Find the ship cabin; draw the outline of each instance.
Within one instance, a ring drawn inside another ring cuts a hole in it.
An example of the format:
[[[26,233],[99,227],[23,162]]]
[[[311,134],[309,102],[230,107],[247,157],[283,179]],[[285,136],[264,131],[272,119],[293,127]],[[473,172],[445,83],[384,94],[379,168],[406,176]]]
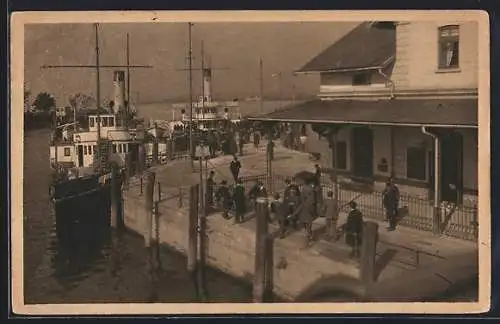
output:
[[[88,115],[88,129],[81,130],[74,126],[74,123],[58,126],[50,148],[50,157],[52,165],[56,164],[65,167],[90,168],[95,164],[98,154],[97,137],[98,126],[100,126],[101,155],[110,161],[118,162],[119,165],[124,165],[127,153],[135,151],[137,146],[137,141],[144,137],[140,130],[134,129],[129,129],[125,126],[123,121],[118,115],[112,114],[101,114],[100,116],[94,115]],[[98,120],[100,120],[100,125],[98,125]]]

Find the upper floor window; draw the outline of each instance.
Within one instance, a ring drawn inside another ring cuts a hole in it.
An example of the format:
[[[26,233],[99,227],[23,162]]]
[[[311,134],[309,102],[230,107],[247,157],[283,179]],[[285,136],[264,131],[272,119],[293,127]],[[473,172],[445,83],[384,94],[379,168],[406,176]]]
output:
[[[352,85],[356,86],[357,85],[370,85],[371,83],[371,74],[369,73],[360,73],[354,75],[352,81]]]
[[[455,68],[459,67],[459,25],[450,25],[448,26],[444,26],[439,28],[439,69]]]

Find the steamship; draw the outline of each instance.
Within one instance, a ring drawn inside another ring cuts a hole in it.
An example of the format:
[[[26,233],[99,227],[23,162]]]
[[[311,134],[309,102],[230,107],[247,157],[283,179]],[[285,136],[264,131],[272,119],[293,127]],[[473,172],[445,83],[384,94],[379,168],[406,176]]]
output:
[[[203,84],[202,95],[200,95],[197,101],[193,103],[193,109],[192,120],[193,124],[197,129],[204,130],[216,130],[224,127],[225,123],[229,122],[238,123],[241,119],[241,115],[239,109],[239,104],[237,100],[220,102],[218,101],[214,101],[212,97],[212,73],[210,68],[205,68],[202,70],[203,76]],[[180,103],[172,105],[174,109],[181,109],[181,117],[178,121],[183,123],[186,126],[190,125],[191,119],[186,109],[189,109],[189,103]]]
[[[66,170],[70,179],[88,176],[94,174],[97,165],[107,165],[112,161],[123,168],[126,161],[126,156],[129,152],[133,156],[137,154],[138,145],[144,138],[144,128],[138,120],[131,120],[125,105],[125,89],[124,85],[125,75],[124,71],[114,71],[113,75],[114,91],[114,100],[112,105],[106,113],[92,113],[87,115],[87,125],[80,125],[76,120],[72,123],[57,126],[52,136],[50,148],[50,163],[53,168]]]

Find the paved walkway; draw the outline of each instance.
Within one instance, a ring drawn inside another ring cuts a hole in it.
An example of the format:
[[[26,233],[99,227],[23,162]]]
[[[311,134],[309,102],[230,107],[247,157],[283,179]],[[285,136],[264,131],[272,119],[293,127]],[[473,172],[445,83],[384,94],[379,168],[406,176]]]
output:
[[[477,249],[477,243],[456,239],[442,235],[435,235],[430,232],[419,230],[404,226],[399,226],[396,231],[388,232],[386,229],[387,223],[380,220],[379,215],[372,217],[365,212],[365,220],[373,221],[379,224],[381,254],[386,250],[397,250],[397,256],[392,259],[406,258],[410,260],[402,260],[402,264],[405,262],[414,265],[416,256],[416,251],[420,251],[419,256],[419,262],[421,263],[428,259],[434,260],[439,257],[427,255],[431,254],[443,257]],[[156,180],[160,182],[162,190],[161,199],[178,199],[178,186],[186,187],[200,182],[199,167],[192,169],[189,161],[175,161],[166,165],[162,165],[151,168],[156,172]],[[292,176],[302,170],[313,171],[315,162],[310,160],[308,154],[295,151],[276,145],[275,158],[272,163],[272,167],[275,173],[284,176]],[[254,176],[265,174],[266,161],[265,150],[265,144],[256,149],[249,143],[245,147],[245,154],[239,158],[242,164],[241,177]],[[227,155],[209,160],[207,164],[209,170],[216,170],[216,181],[219,182],[224,179],[232,184],[232,178],[229,168],[229,164],[234,157]],[[314,224],[314,229],[319,236],[324,230],[324,218],[318,218]],[[187,190],[183,190],[184,206],[187,206]],[[339,224],[343,223],[346,217],[345,213],[340,214]],[[139,182],[135,179],[131,186],[139,190]],[[292,237],[304,235],[295,232]],[[356,194],[347,192],[351,196]],[[323,250],[319,249],[319,254]]]

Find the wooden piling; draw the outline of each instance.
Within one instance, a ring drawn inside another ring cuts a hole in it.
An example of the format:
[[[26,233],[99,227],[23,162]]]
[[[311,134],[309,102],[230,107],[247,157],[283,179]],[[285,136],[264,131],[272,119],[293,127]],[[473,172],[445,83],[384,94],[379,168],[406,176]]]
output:
[[[198,242],[199,242],[197,274],[198,285],[200,289],[200,296],[203,301],[206,301],[208,298],[208,291],[206,285],[206,264],[207,242],[207,236],[206,232],[208,211],[206,204],[202,204],[203,207],[199,217],[199,221]],[[203,200],[203,195],[199,198]]]
[[[259,198],[256,202],[256,234],[255,257],[254,279],[253,284],[253,302],[260,303],[264,302],[264,298],[266,287],[266,247],[268,223],[268,203],[266,198]]]
[[[115,164],[111,164],[111,189],[110,187],[111,194],[111,208],[110,223],[112,228],[119,229],[123,224],[123,219],[121,219],[120,207],[119,205],[121,202],[120,192],[119,179],[118,166]]]
[[[363,226],[360,261],[360,274],[361,280],[366,287],[370,286],[374,283],[375,279],[375,263],[376,251],[378,239],[378,224],[374,222],[366,221]]]
[[[146,224],[145,237],[145,246],[150,248],[153,235],[153,209],[154,205],[153,201],[154,197],[155,173],[151,171],[144,174],[146,184],[145,185],[145,206]]]
[[[274,238],[270,233],[266,237],[266,244],[265,249],[266,253],[265,274],[266,278],[265,279],[265,300],[273,301],[274,281]]]
[[[187,267],[188,271],[193,273],[196,269],[197,263],[197,241],[198,235],[197,231],[198,223],[198,207],[199,189],[199,185],[197,184],[190,187],[190,195],[189,200],[190,204],[189,213],[188,236],[188,261]]]

